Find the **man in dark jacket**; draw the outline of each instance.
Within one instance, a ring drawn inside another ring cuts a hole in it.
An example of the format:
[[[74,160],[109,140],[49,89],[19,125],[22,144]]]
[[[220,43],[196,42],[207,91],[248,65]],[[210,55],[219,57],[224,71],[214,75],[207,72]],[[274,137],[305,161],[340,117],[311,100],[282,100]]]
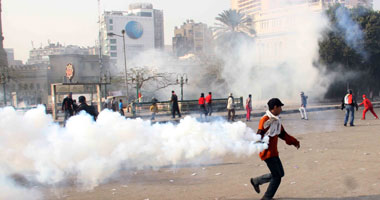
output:
[[[62,112],[63,110],[65,114],[64,121],[65,123],[72,115],[73,117],[74,109],[74,103],[72,98],[72,94],[71,92],[67,95],[66,99],[65,97],[62,103]]]
[[[177,112],[179,117],[181,117],[181,114],[179,110],[178,99],[178,98],[174,91],[172,91],[171,101],[172,105],[172,118],[175,118],[175,113]]]
[[[80,105],[78,106],[77,113],[81,113],[79,112],[84,111],[93,117],[94,120],[96,120],[98,114],[94,107],[93,106],[89,106],[86,102],[86,98],[84,96],[80,96],[79,99],[79,101]]]

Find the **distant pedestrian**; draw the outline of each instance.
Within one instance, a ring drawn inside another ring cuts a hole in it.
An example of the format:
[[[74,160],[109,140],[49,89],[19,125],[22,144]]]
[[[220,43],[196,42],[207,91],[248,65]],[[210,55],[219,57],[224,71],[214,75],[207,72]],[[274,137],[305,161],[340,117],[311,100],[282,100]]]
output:
[[[152,101],[152,105],[150,106],[151,116],[151,120],[155,120],[156,113],[158,113],[158,109],[157,102],[156,101]]]
[[[250,121],[252,108],[252,96],[250,93],[248,97],[246,100],[246,112],[247,110],[246,117],[246,121]]]
[[[181,116],[181,114],[179,108],[178,102],[178,98],[174,91],[172,91],[171,101],[170,99],[172,106],[172,118],[175,118],[176,111],[178,114],[179,119]]]
[[[260,120],[258,129],[257,133],[263,138],[268,135],[269,139],[268,148],[259,153],[260,158],[264,161],[269,169],[270,173],[255,178],[251,178],[250,181],[254,189],[258,193],[260,193],[260,185],[270,182],[264,195],[261,199],[264,200],[272,200],[281,182],[281,180],[284,175],[284,171],[282,163],[279,157],[278,147],[277,149],[278,138],[285,140],[286,144],[293,145],[298,149],[300,148],[300,142],[295,138],[288,134],[285,130],[281,122],[280,114],[282,111],[282,106],[284,105],[278,98],[273,98],[268,101],[268,109],[265,114]]]
[[[200,116],[202,119],[202,115],[205,115],[206,118],[207,116],[206,103],[204,95],[204,93],[201,93],[201,95],[198,101],[198,103],[200,111]]]
[[[234,98],[232,94],[233,93],[230,93],[227,101],[228,118],[228,121],[236,121],[234,120],[235,118],[235,107]]]
[[[348,126],[347,125],[349,119],[349,115],[350,117],[351,115],[350,126],[354,126],[354,110],[355,106],[357,111],[358,109],[358,105],[353,94],[352,90],[348,90],[348,94],[346,94],[342,101],[342,106],[341,110],[346,109],[345,117],[344,122],[344,126]]]
[[[84,111],[93,117],[94,121],[95,119],[96,121],[98,114],[94,106],[89,106],[86,102],[86,98],[84,96],[80,96],[78,99],[78,100],[80,104],[78,107],[77,112],[77,113],[81,113],[79,112]]]
[[[379,119],[375,112],[374,111],[373,106],[371,102],[367,97],[366,99],[366,95],[363,94],[363,102],[358,105],[360,106],[364,104],[364,108],[362,116],[362,120],[365,120],[366,113],[369,111],[372,111],[370,112],[374,115],[375,119]]]
[[[110,100],[109,99],[105,99],[105,101],[103,105],[103,111],[105,109],[109,109],[110,107]]]
[[[113,96],[111,103],[111,107],[112,111],[116,112],[118,109],[118,103],[115,96],[114,98]]]
[[[122,116],[126,115],[124,113],[123,107],[123,103],[122,99],[119,99],[119,112]]]
[[[64,111],[64,125],[68,119],[72,116],[73,116],[74,112],[74,102],[72,98],[72,93],[70,93],[72,92],[68,93],[67,97],[65,97],[62,103],[62,111]]]
[[[205,101],[206,99],[206,107],[208,116],[211,116],[212,112],[212,92],[208,92],[210,93],[206,96]]]
[[[135,118],[136,116],[136,105],[135,100],[132,100],[131,104],[130,105],[132,117]]]
[[[303,119],[308,120],[306,106],[307,106],[307,102],[308,96],[305,96],[304,92],[302,92],[300,93],[301,99],[301,107],[299,109],[301,117],[301,119]]]

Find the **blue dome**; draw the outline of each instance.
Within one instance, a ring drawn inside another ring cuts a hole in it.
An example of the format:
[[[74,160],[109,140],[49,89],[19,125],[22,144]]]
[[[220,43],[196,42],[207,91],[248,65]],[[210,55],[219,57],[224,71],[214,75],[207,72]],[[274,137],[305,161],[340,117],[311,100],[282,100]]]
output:
[[[138,22],[134,21],[130,21],[130,23],[129,21],[125,27],[126,32],[129,37],[133,39],[139,39],[143,34],[143,26]]]

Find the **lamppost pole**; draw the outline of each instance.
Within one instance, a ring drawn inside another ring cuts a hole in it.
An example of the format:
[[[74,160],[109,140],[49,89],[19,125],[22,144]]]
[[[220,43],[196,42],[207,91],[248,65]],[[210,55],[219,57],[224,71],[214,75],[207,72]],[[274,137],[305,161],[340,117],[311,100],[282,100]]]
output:
[[[107,35],[112,37],[113,36],[122,37],[123,39],[123,45],[124,61],[124,70],[125,82],[126,92],[127,100],[128,102],[129,94],[128,90],[127,69],[126,54],[125,35],[125,31],[124,29],[121,31],[122,35],[120,35],[113,33],[112,32],[107,34]]]
[[[177,84],[180,84],[181,90],[181,101],[183,101],[183,85],[186,84],[187,84],[188,80],[186,72],[185,74],[177,74],[177,81],[176,79]],[[179,78],[180,76],[180,80]]]
[[[127,102],[128,100],[129,94],[128,90],[127,71],[126,55],[126,51],[125,38],[125,31],[123,28],[122,32],[123,42],[123,46],[124,60],[125,76],[125,80],[126,90]]]

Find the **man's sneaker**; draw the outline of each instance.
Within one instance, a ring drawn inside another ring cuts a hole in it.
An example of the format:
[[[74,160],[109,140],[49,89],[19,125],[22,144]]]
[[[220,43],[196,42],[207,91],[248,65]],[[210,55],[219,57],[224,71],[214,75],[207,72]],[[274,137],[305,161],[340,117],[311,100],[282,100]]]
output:
[[[347,124],[344,124],[344,126],[347,126]]]
[[[356,126],[354,124],[350,124],[351,127]]]
[[[253,177],[252,179],[251,177],[250,181],[254,189],[257,193],[261,193],[260,192],[259,184],[255,184]]]

